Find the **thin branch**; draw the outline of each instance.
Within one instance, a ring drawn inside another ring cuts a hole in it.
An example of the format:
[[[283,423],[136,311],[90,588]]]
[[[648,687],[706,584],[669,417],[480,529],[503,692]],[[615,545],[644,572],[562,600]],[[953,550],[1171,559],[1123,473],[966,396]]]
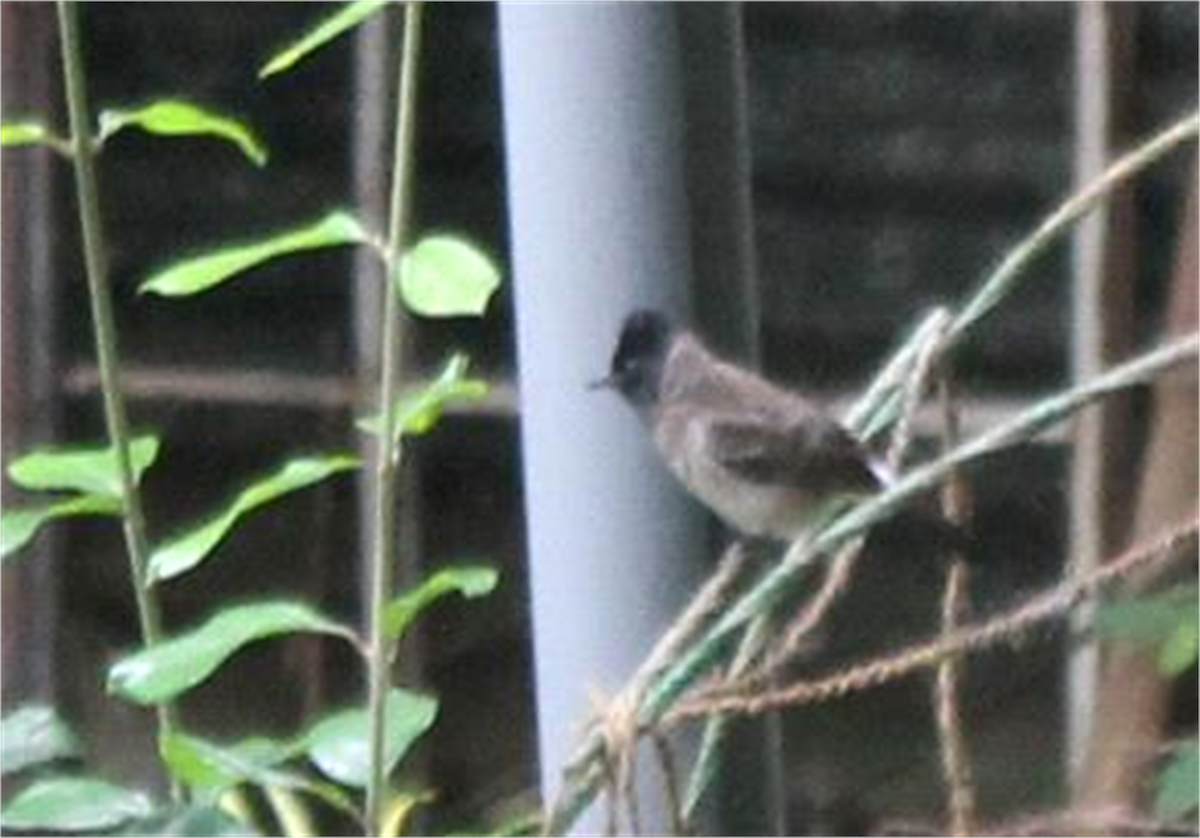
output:
[[[949,341],[955,342],[961,339],[1008,295],[1031,262],[1039,256],[1079,219],[1096,209],[1114,191],[1144,169],[1180,145],[1196,138],[1200,130],[1200,115],[1193,113],[1174,124],[1113,163],[1102,174],[1057,208],[1027,237],[1007,254],[998,267],[985,280],[980,289],[956,317],[950,328]]]
[[[765,672],[774,673],[799,655],[812,632],[823,622],[837,602],[848,589],[862,552],[863,540],[857,539],[843,547],[830,565],[817,592],[811,597],[793,621],[783,630],[781,643],[777,645],[763,665]]]
[[[162,641],[161,608],[155,590],[148,583],[149,546],[140,491],[133,470],[129,447],[131,439],[120,381],[120,357],[95,166],[95,153],[90,134],[90,113],[79,31],[77,3],[59,1],[58,8],[63,71],[71,134],[73,166],[79,217],[81,226],[93,332],[107,435],[115,456],[121,501],[124,538],[143,642],[148,648]],[[168,702],[156,706],[159,740],[169,736],[178,725],[176,705]],[[172,782],[173,796],[180,797],[183,791]]]
[[[943,348],[948,349],[964,340],[1017,286],[1031,264],[1062,237],[1076,221],[1098,208],[1116,189],[1178,147],[1195,139],[1200,129],[1200,115],[1193,113],[1180,120],[1114,162],[1099,176],[1053,210],[1034,231],[1008,250],[999,265],[984,278],[977,290],[959,309],[948,326]],[[888,425],[891,409],[909,375],[918,350],[934,337],[933,333],[943,325],[946,309],[937,309],[928,316],[877,376],[864,395],[846,414],[846,425],[863,439],[872,438]]]
[[[369,779],[366,796],[366,820],[369,834],[378,835],[383,826],[387,779],[385,754],[386,732],[386,702],[391,683],[391,665],[395,641],[386,635],[384,616],[392,594],[395,536],[396,479],[401,448],[394,432],[399,371],[402,365],[401,310],[395,281],[410,234],[417,92],[416,80],[419,64],[422,3],[411,0],[405,5],[403,45],[399,63],[398,93],[393,154],[393,168],[386,261],[383,318],[381,334],[380,413],[383,422],[376,449],[371,592],[369,687]]]
[[[673,748],[666,734],[655,731],[651,735],[663,779],[665,797],[671,819],[671,830],[673,835],[682,836],[691,834],[690,820],[685,811],[680,793],[679,772]]]
[[[746,692],[740,683],[717,685],[680,704],[661,719],[662,726],[667,727],[697,716],[729,712],[753,715],[784,707],[794,707],[823,702],[852,693],[880,686],[936,666],[948,658],[979,652],[1014,640],[1039,624],[1062,617],[1087,598],[1143,569],[1166,566],[1187,556],[1195,557],[1200,529],[1200,521],[1194,520],[1152,543],[1140,545],[1113,559],[1086,577],[1066,581],[1002,614],[948,636],[913,646],[848,668],[823,678],[799,682],[770,692]],[[761,681],[752,675],[748,681],[756,690]]]
[[[598,712],[587,728],[588,732],[582,746],[566,768],[567,778],[583,777],[582,785],[597,788],[602,781],[609,791],[610,817],[619,816],[619,803],[613,791],[620,787],[613,782],[618,772],[616,766],[631,759],[628,751],[637,745],[637,712],[644,698],[645,690],[727,604],[748,563],[745,547],[736,541],[728,547],[716,571],[703,585],[676,621],[660,639],[621,693]],[[565,808],[571,798],[559,796],[545,822],[546,834],[551,835],[559,831],[554,825],[572,820],[578,814]]]
[[[966,659],[948,658],[937,667],[934,688],[935,719],[943,776],[947,785],[951,833],[956,836],[972,835],[975,830],[976,799],[972,768],[962,719],[961,682]],[[969,570],[962,556],[950,556],[943,595],[941,614],[943,638],[952,636],[969,610]],[[942,507],[945,518],[965,532],[968,518],[968,491],[963,475],[952,471],[942,489]],[[939,397],[944,419],[943,450],[951,450],[957,441],[959,422],[948,370],[943,368],[939,384]]]
[[[642,721],[651,723],[670,707],[678,697],[721,658],[743,625],[770,611],[808,569],[824,555],[893,514],[919,494],[932,490],[953,470],[1028,439],[1097,399],[1150,379],[1172,367],[1195,360],[1200,349],[1200,338],[1194,334],[1133,359],[1086,383],[1044,401],[997,428],[961,446],[952,453],[906,474],[886,491],[859,504],[816,535],[795,543],[781,562],[735,604],[699,644],[692,648],[648,693]]]

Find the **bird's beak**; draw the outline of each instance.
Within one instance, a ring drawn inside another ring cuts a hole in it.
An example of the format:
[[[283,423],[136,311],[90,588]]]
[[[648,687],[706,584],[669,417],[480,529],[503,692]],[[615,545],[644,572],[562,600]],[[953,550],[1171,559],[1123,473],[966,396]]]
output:
[[[613,389],[616,385],[616,377],[611,374],[592,381],[587,384],[587,390],[594,391],[605,389]]]

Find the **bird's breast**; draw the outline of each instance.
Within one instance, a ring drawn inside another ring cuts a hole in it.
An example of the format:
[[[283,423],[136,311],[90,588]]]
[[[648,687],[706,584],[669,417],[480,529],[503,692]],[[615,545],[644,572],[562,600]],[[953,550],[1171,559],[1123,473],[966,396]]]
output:
[[[737,478],[710,455],[706,423],[683,416],[660,416],[654,428],[654,440],[669,469],[688,490],[729,525],[746,535],[790,541],[802,530],[813,511],[813,498],[806,492],[790,487],[754,483]]]

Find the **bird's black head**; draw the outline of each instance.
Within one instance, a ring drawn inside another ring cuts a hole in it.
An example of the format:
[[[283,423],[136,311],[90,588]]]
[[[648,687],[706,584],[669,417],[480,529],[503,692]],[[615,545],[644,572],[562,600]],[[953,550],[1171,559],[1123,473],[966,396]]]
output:
[[[664,368],[674,330],[669,320],[662,313],[651,310],[639,310],[628,315],[623,324],[607,376],[595,385],[614,388],[633,406],[643,408],[652,406],[658,398]]]

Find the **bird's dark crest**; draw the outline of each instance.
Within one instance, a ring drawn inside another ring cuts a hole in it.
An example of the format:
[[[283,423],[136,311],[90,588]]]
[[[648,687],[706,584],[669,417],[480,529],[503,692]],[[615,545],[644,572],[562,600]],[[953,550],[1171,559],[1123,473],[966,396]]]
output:
[[[635,407],[648,407],[654,404],[658,396],[664,367],[674,331],[674,327],[665,315],[655,310],[636,310],[625,318],[612,359],[607,382]]]

